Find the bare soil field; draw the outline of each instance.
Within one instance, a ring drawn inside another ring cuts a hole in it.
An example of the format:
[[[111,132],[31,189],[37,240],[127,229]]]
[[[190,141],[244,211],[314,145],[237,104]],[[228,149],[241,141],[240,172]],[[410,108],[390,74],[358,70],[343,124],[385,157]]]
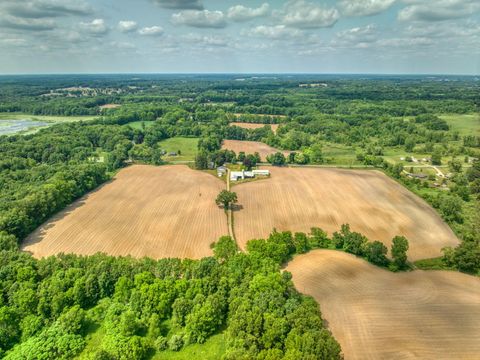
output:
[[[98,107],[103,110],[104,109],[112,109],[121,107],[121,105],[119,104],[104,104],[106,105],[102,105]]]
[[[131,255],[135,257],[149,256],[155,258],[177,257],[184,258],[199,258],[213,254],[209,245],[223,235],[228,234],[226,217],[222,209],[217,207],[214,200],[217,195],[224,187],[223,182],[208,174],[179,165],[157,167],[142,165],[134,165],[120,171],[113,181],[88,194],[54,217],[31,234],[24,244],[24,250],[32,252],[36,258],[61,253],[93,254],[97,252],[103,252],[113,255]]]
[[[262,181],[246,183],[235,187],[238,197],[238,203],[241,209],[235,212],[235,234],[240,246],[244,248],[247,241],[254,238],[266,238],[272,229],[308,232],[311,227],[319,227],[330,233],[339,230],[342,224],[348,223],[353,231],[358,231],[372,240],[380,240],[390,248],[392,238],[397,235],[403,235],[408,238],[410,246],[408,253],[409,260],[416,260],[441,256],[441,247],[458,245],[459,241],[451,230],[427,203],[382,173],[371,170],[350,170],[319,168],[287,168],[269,167],[271,174],[270,178]]]
[[[282,152],[286,157],[290,152],[286,151],[279,150],[261,142],[252,141],[230,140],[224,140],[222,145],[222,149],[233,150],[237,154],[242,151],[246,154],[252,154],[256,152],[260,154],[262,161],[266,161],[266,157],[271,154],[278,152]]]
[[[247,129],[253,129],[262,128],[267,125],[269,125],[275,134],[279,126],[279,124],[271,124],[255,123],[237,122],[233,122],[229,124],[231,125],[229,126],[235,126]]]
[[[297,256],[285,268],[293,274],[293,281],[298,291],[312,296],[319,302],[323,316],[334,336],[340,343],[346,360],[357,359],[479,359],[480,350],[480,278],[455,272],[439,271],[415,271],[407,273],[392,273],[372,265],[352,255],[331,250],[315,250],[305,255]]]

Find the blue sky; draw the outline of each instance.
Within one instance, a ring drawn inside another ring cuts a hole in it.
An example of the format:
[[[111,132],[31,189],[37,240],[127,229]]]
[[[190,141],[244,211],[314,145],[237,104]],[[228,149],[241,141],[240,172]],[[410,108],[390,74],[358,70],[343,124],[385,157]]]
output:
[[[151,72],[164,73],[189,72],[368,73],[480,74],[480,0],[291,0],[287,1],[225,0],[221,1],[207,0],[0,0],[0,73],[7,74],[29,73],[86,73]]]

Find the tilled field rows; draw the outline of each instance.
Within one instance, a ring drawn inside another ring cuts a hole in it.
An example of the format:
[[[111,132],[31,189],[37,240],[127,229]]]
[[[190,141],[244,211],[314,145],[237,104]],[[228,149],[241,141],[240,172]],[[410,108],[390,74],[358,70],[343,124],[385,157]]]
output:
[[[349,254],[328,250],[318,250],[299,256],[290,262],[286,270],[292,272],[294,284],[299,291],[311,295],[319,302],[323,316],[336,339],[340,342],[346,359],[478,359],[480,352],[480,280],[476,277],[454,272],[440,271],[416,271],[408,273],[392,273],[374,266]]]
[[[270,167],[271,179],[242,184],[235,187],[242,210],[235,212],[235,232],[240,245],[243,249],[247,241],[254,238],[265,238],[273,229],[309,232],[311,227],[319,227],[331,233],[338,230],[342,224],[349,223],[352,229],[365,235],[371,240],[380,240],[390,248],[392,238],[397,235],[405,235],[410,243],[409,256],[411,260],[440,256],[442,247],[458,245],[458,240],[450,229],[427,203],[383,174],[377,171],[316,168],[282,168]]]
[[[113,255],[131,255],[136,257],[149,256],[155,258],[166,257],[199,258],[211,255],[210,243],[228,233],[226,218],[222,210],[215,205],[214,200],[219,191],[223,189],[223,183],[208,174],[192,170],[185,166],[166,166],[158,167],[135,165],[121,171],[112,182],[89,194],[72,205],[35,231],[26,241],[24,249],[39,257],[61,252],[83,254],[92,254],[100,251]]]
[[[256,152],[258,152],[262,160],[262,161],[266,161],[266,157],[277,152],[281,152],[287,157],[290,152],[286,151],[279,150],[261,142],[251,141],[229,140],[224,140],[222,144],[222,149],[226,149],[234,151],[238,156],[238,153],[243,151],[246,154],[253,154]]]

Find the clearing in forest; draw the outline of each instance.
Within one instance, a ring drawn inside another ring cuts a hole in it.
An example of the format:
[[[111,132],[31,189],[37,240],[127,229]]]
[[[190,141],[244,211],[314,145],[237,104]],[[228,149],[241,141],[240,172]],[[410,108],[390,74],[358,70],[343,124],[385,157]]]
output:
[[[258,152],[262,160],[262,161],[266,161],[266,157],[271,154],[278,152],[282,152],[286,157],[290,152],[286,151],[279,150],[261,142],[252,141],[230,140],[224,140],[222,144],[222,149],[233,150],[238,156],[238,153],[243,151],[246,154],[253,154],[256,152]]]
[[[392,238],[398,234],[408,237],[410,247],[408,254],[410,261],[441,256],[441,249],[446,246],[456,246],[459,242],[453,232],[434,210],[423,200],[380,172],[371,170],[352,170],[317,168],[287,168],[269,167],[272,176],[264,181],[245,183],[235,187],[241,209],[234,214],[236,239],[243,249],[249,239],[264,238],[275,228],[280,231],[287,230],[308,232],[311,227],[319,227],[330,233],[339,230],[342,224],[350,224],[352,230],[362,233],[372,241],[377,240],[381,241],[390,248]]]
[[[120,171],[112,181],[83,197],[45,223],[28,237],[24,244],[23,250],[32,252],[36,258],[60,253],[93,254],[97,252],[104,252],[111,255],[131,255],[135,257],[148,256],[154,258],[178,257],[183,258],[201,258],[212,254],[209,245],[223,235],[229,234],[225,213],[214,202],[216,196],[224,187],[223,182],[206,173],[192,170],[186,166],[178,165],[156,167],[143,165],[134,165]]]
[[[476,359],[480,353],[480,278],[456,272],[442,271],[416,271],[405,273],[395,273],[376,267],[361,259],[346,253],[330,250],[316,250],[307,254],[295,257],[288,265],[286,269],[292,273],[295,286],[300,292],[313,296],[320,305],[322,314],[334,336],[339,341],[346,359]]]
[[[277,133],[276,132],[279,126],[279,124],[271,124],[257,123],[237,122],[234,122],[230,123],[230,126],[235,126],[247,129],[255,129],[262,128],[268,125],[269,126],[271,127],[273,133]]]
[[[121,107],[121,105],[119,104],[105,104],[98,107],[102,110],[107,109],[113,109]]]

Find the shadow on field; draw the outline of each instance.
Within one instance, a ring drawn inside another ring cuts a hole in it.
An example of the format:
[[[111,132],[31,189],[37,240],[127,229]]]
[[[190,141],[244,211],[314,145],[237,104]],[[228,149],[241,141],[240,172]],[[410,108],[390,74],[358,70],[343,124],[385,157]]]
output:
[[[233,204],[232,203],[231,208],[233,212],[237,212],[243,209],[243,205],[239,204]]]
[[[72,203],[49,218],[37,228],[22,242],[21,246],[21,250],[25,251],[24,248],[27,246],[35,244],[41,242],[45,236],[48,230],[55,226],[55,223],[59,221],[70,214],[78,208],[79,208],[85,204],[89,198],[89,197],[98,192],[116,180],[115,178],[102,184],[76,200]],[[27,252],[32,253],[28,251]]]

